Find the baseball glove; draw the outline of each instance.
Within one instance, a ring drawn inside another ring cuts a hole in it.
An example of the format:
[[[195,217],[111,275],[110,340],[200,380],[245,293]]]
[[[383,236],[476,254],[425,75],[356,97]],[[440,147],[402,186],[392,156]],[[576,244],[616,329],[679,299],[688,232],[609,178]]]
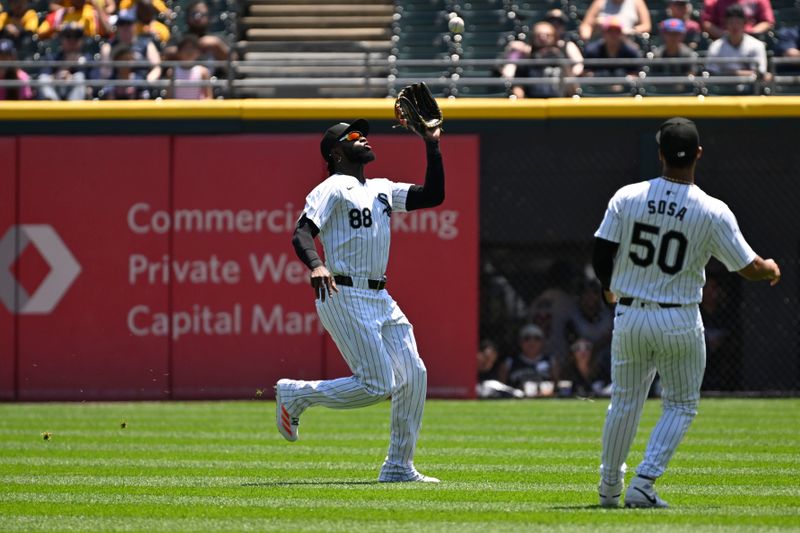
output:
[[[421,82],[404,87],[399,93],[396,99],[394,109],[398,125],[421,136],[425,136],[426,131],[441,127],[443,120],[443,116],[438,104],[425,83]]]

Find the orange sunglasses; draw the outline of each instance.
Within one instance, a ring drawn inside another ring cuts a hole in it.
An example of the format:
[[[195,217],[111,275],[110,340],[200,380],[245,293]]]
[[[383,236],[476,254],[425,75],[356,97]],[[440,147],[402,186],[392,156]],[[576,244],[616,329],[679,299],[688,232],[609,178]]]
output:
[[[350,132],[349,132],[345,135],[340,138],[339,137],[339,142],[346,141],[351,141],[349,142],[356,141],[364,136],[363,135],[362,133],[357,131],[352,131]]]

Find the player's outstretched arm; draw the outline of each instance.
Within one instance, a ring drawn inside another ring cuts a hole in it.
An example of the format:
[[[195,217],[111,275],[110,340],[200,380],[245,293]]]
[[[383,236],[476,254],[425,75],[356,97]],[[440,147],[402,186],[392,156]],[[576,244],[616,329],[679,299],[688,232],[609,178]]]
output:
[[[443,203],[445,196],[444,170],[442,156],[439,148],[440,128],[436,128],[426,132],[423,137],[426,146],[427,162],[424,186],[414,185],[409,188],[406,203],[406,210],[410,211],[422,208],[434,207]]]
[[[742,276],[751,281],[769,280],[772,287],[780,281],[781,275],[780,269],[776,262],[772,259],[764,259],[757,255],[756,258],[748,265],[737,272]]]

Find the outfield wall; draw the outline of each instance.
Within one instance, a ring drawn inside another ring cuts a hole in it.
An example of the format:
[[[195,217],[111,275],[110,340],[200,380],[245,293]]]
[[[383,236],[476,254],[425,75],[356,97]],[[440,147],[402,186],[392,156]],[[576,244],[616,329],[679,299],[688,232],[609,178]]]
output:
[[[421,182],[425,155],[417,138],[391,129],[392,110],[388,100],[89,102],[68,107],[51,102],[0,103],[0,261],[10,274],[0,272],[0,398],[23,400],[250,398],[282,375],[309,379],[336,377],[348,372],[332,343],[320,332],[303,269],[290,248],[291,225],[304,196],[325,175],[317,144],[326,126],[360,116],[371,119],[377,159],[371,175]],[[757,252],[779,259],[785,282],[769,291],[764,285],[737,284],[737,328],[742,329],[738,388],[746,390],[796,390],[800,378],[800,305],[798,305],[797,269],[800,250],[800,152],[796,149],[800,100],[790,98],[502,101],[500,100],[444,101],[447,202],[426,218],[420,213],[394,217],[394,239],[388,274],[390,290],[413,322],[429,370],[431,395],[472,397],[476,346],[486,324],[479,324],[479,272],[490,258],[513,283],[519,278],[536,278],[543,265],[565,259],[586,264],[592,235],[610,195],[619,185],[658,173],[653,132],[665,116],[682,115],[697,119],[707,151],[700,172],[701,187],[729,203]],[[72,266],[56,241],[60,240],[79,267]],[[525,294],[525,279],[516,284],[527,301],[536,294]],[[52,294],[74,277],[54,304]],[[48,262],[68,264],[66,269],[51,269]]]

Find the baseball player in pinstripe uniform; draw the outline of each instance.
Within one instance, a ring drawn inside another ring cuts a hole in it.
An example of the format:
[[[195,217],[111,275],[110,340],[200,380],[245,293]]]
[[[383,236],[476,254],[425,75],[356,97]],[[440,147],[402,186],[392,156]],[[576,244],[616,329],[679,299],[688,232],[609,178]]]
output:
[[[339,409],[364,407],[392,397],[390,446],[378,480],[384,482],[436,482],[440,480],[419,473],[412,462],[420,429],[427,388],[426,368],[419,355],[411,324],[385,288],[390,239],[390,218],[393,213],[440,205],[444,199],[444,170],[438,142],[441,132],[438,127],[423,134],[428,159],[424,186],[393,182],[387,179],[365,179],[364,166],[376,158],[367,140],[368,122],[360,118],[351,124],[341,123],[328,128],[321,142],[321,152],[332,174],[309,193],[292,240],[297,254],[311,270],[310,276],[320,320],[337,345],[353,374],[349,377],[323,381],[279,380],[276,386],[276,421],[279,432],[289,441],[297,441],[299,417],[305,409],[318,405]],[[325,250],[325,264],[320,260],[313,241],[318,234]]]
[[[695,123],[683,118],[674,118],[662,123],[656,136],[663,168],[662,177],[622,187],[611,199],[596,236],[593,264],[608,303],[616,303],[612,349],[612,397],[603,430],[599,491],[600,506],[617,507],[624,487],[625,460],[638,427],[641,412],[656,371],[661,376],[663,412],[651,435],[642,461],[625,494],[625,507],[668,507],[654,490],[654,483],[663,473],[696,414],[706,357],[704,334],[699,308],[705,277],[704,269],[711,255],[749,280],[770,280],[773,286],[780,280],[780,269],[773,259],[763,259],[754,252],[741,234],[735,217],[726,204],[706,194],[694,184],[695,165],[702,152]]]

